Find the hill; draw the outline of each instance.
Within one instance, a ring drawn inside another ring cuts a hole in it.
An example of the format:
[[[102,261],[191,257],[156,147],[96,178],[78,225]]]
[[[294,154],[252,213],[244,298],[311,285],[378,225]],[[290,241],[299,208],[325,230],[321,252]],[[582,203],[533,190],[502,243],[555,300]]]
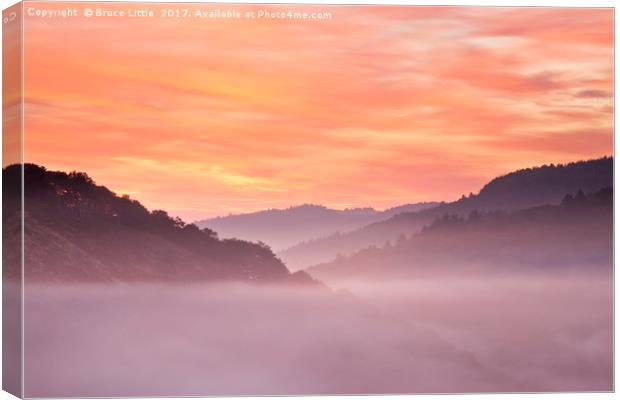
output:
[[[313,280],[303,274],[290,274],[286,267],[266,245],[236,240],[220,240],[214,231],[188,224],[177,218],[171,218],[164,210],[149,211],[137,201],[126,196],[120,197],[105,187],[97,185],[86,173],[49,171],[43,167],[27,163],[24,167],[25,231],[25,276],[30,281],[166,281],[234,280],[254,282],[295,281],[309,282]],[[21,179],[21,166],[13,165],[3,169],[4,191],[4,236],[7,240],[6,246],[19,239],[19,183]],[[14,265],[9,258],[6,263]]]
[[[387,219],[399,213],[418,211],[436,206],[437,203],[428,202],[403,205],[382,211],[378,211],[372,208],[356,208],[341,210],[331,209],[320,205],[306,204],[285,209],[273,209],[250,213],[220,217],[194,222],[198,227],[216,230],[223,238],[235,238],[252,241],[261,241],[276,249],[285,249],[301,242],[333,234],[337,232],[347,232],[371,223]]]
[[[598,159],[575,162],[562,165],[545,165],[540,167],[523,169],[495,178],[483,187],[478,194],[471,194],[453,202],[443,203],[435,207],[416,212],[400,213],[387,220],[370,224],[357,230],[343,234],[339,233],[322,238],[305,242],[277,253],[279,257],[293,270],[331,261],[339,255],[349,255],[369,246],[382,246],[388,241],[394,242],[402,235],[411,236],[436,219],[446,214],[466,216],[473,211],[492,211],[496,210],[511,211],[543,205],[559,204],[566,193],[575,193],[579,190],[590,193],[613,185],[613,158],[605,157]]]
[[[341,257],[333,262],[312,267],[308,269],[311,274],[327,281],[357,279],[402,279],[436,275],[445,276],[470,275],[481,271],[486,276],[498,272],[521,272],[525,269],[529,270],[572,269],[611,270],[613,255],[613,190],[609,187],[586,196],[581,190],[575,196],[567,194],[560,205],[545,205],[517,211],[470,212],[470,216],[446,215],[438,219],[410,238],[403,237],[395,244],[382,247],[370,247],[347,257]]]

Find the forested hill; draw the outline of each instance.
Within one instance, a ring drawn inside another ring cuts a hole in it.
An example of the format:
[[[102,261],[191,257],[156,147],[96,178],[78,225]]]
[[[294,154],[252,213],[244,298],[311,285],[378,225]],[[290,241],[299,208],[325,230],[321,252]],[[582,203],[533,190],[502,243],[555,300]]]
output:
[[[508,213],[503,211],[482,212],[472,211],[469,216],[445,215],[423,229],[420,233],[409,238],[403,237],[394,243],[379,247],[372,246],[347,257],[341,257],[333,262],[309,268],[311,274],[330,284],[333,280],[362,279],[402,279],[426,276],[454,276],[458,274],[471,275],[476,272],[487,274],[495,272],[518,273],[526,269],[543,271],[575,269],[594,274],[598,271],[611,269],[613,257],[613,189],[609,187],[587,195],[581,191],[565,196],[561,204],[540,206]]]
[[[581,161],[564,164],[548,165],[518,170],[496,178],[487,183],[477,194],[464,195],[457,201],[444,203],[422,211],[401,213],[387,220],[371,224],[357,230],[343,234],[337,234],[304,243],[278,253],[289,268],[295,270],[334,260],[337,255],[348,255],[371,245],[381,246],[387,241],[394,241],[402,234],[409,235],[418,232],[425,226],[446,214],[465,216],[474,211],[492,211],[496,210],[511,211],[550,204],[559,204],[567,193],[575,193],[580,190],[590,193],[613,185],[613,157],[604,157],[597,159]]]
[[[498,209],[509,210],[522,209],[544,204],[558,204],[565,193],[572,193],[581,190],[587,194],[613,185],[613,157],[604,157],[597,159],[573,162],[565,164],[552,164],[518,170],[496,178],[487,183],[479,192],[477,196],[464,197],[460,202],[461,206],[479,209]]]
[[[267,246],[239,240],[220,240],[214,231],[187,224],[161,210],[149,211],[137,201],[126,196],[120,197],[105,187],[98,185],[85,173],[49,171],[43,167],[27,163],[24,167],[25,229],[25,279],[51,281],[165,281],[236,280],[252,282],[312,282],[311,278],[302,273],[290,274],[286,267]],[[4,191],[3,224],[5,246],[18,246],[19,234],[19,184],[21,177],[19,164],[3,168]],[[5,252],[5,257],[17,256],[17,252]],[[12,260],[4,260],[10,266]],[[4,271],[10,275],[14,271]]]

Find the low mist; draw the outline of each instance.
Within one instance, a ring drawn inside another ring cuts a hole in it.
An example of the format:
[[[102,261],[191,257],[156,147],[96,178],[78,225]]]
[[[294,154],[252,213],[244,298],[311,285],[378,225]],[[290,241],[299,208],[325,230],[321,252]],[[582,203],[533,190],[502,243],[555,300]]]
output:
[[[77,285],[31,284],[26,286],[25,321],[25,395],[29,397],[267,395],[415,393],[612,390],[612,292],[610,276],[557,278],[544,275],[485,279],[432,279],[395,283],[370,284],[360,281],[343,290],[300,286],[259,286],[217,283],[189,285]]]

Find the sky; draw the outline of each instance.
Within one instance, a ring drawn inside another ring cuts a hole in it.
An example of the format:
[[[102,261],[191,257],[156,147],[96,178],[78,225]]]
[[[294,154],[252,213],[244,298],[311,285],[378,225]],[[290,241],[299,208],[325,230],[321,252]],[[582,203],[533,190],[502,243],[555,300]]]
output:
[[[79,16],[46,18],[26,15],[24,51],[25,159],[54,170],[81,170],[118,194],[128,194],[151,209],[164,209],[187,220],[309,203],[339,208],[372,206],[379,209],[416,201],[451,200],[479,189],[492,178],[519,168],[612,155],[613,130],[613,11],[609,9],[340,6],[269,6],[268,10],[326,12],[332,16],[323,20],[174,18],[160,18],[161,7],[186,8],[192,16],[196,10],[235,9],[242,13],[267,9],[260,5],[145,5],[156,13],[154,18],[83,17],[84,4],[26,3],[26,8],[53,10],[68,7],[79,9]],[[87,6],[128,11],[128,4],[91,4]]]

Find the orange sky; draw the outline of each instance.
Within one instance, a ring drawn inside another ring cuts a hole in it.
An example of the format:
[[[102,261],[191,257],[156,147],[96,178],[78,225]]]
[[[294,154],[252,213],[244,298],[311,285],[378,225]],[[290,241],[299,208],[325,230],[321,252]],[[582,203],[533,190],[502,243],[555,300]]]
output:
[[[273,10],[330,11],[333,18],[324,21],[100,18],[53,18],[25,17],[25,159],[55,169],[84,171],[115,192],[130,194],[148,207],[164,209],[189,220],[209,216],[312,202],[334,207],[373,206],[378,208],[425,200],[449,200],[478,189],[493,176],[518,168],[612,154],[613,10],[591,9],[304,6],[269,6]],[[68,6],[82,11],[87,5],[71,3],[27,3],[25,8],[54,9]],[[173,8],[212,10],[217,5],[173,4]],[[258,10],[265,6],[220,5],[221,9]],[[88,8],[127,9],[121,4],[89,4]],[[165,4],[148,5],[157,14]]]

